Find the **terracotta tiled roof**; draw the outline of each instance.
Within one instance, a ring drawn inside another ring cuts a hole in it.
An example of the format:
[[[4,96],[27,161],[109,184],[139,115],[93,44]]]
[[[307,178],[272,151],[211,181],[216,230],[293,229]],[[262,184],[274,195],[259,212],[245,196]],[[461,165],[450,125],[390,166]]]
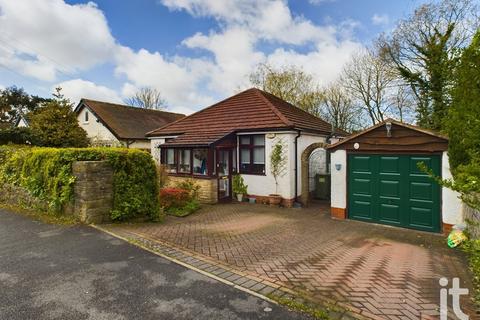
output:
[[[76,109],[77,113],[86,105],[104,125],[119,139],[147,139],[145,135],[147,132],[166,125],[172,122],[185,117],[185,115],[181,114],[155,110],[138,108],[124,105],[110,103],[87,99],[82,99]]]
[[[310,131],[325,134],[331,134],[331,125],[323,120],[308,113],[270,94],[258,89],[252,88],[224,100],[191,115],[148,133],[150,137],[158,136],[179,135],[179,137],[166,143],[173,145],[208,145],[230,133],[238,131],[260,130],[297,129]],[[337,133],[344,135],[349,134],[342,131]]]

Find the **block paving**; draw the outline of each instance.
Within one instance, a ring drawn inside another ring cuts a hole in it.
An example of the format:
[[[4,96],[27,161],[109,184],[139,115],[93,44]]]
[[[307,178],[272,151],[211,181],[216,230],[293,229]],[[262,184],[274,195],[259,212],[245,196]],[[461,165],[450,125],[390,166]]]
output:
[[[174,258],[181,257],[180,261],[217,276],[233,284],[267,296],[284,296],[332,308],[330,317],[341,319],[439,319],[439,279],[458,277],[462,286],[473,290],[465,258],[461,251],[447,248],[444,236],[346,220],[331,220],[327,203],[317,203],[308,208],[299,209],[275,208],[263,205],[242,203],[205,206],[197,213],[185,218],[168,217],[163,224],[146,223],[142,224],[107,225],[102,227],[125,238],[131,238]],[[470,315],[470,319],[480,318],[468,297],[462,297],[461,304],[463,311]],[[448,318],[456,319],[451,309]]]

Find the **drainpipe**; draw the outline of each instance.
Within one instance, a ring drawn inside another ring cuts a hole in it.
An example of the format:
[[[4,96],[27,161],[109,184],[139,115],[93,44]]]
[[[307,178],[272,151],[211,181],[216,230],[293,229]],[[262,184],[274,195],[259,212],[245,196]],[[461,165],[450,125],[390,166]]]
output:
[[[294,199],[296,204],[298,201],[298,195],[297,197],[298,191],[298,139],[301,135],[301,131],[299,130],[297,130],[297,135],[295,138],[294,145],[295,143],[295,170],[294,168],[295,174],[295,184],[294,182],[295,188],[295,196]]]

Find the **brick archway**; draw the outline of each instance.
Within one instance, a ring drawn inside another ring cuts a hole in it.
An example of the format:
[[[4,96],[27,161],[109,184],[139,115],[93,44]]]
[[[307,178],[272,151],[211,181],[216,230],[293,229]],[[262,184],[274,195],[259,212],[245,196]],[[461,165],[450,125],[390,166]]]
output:
[[[301,193],[300,200],[303,206],[307,207],[310,200],[309,181],[310,168],[309,163],[310,156],[313,151],[319,148],[325,149],[329,144],[320,142],[318,143],[314,143],[310,145],[302,152],[301,157]]]

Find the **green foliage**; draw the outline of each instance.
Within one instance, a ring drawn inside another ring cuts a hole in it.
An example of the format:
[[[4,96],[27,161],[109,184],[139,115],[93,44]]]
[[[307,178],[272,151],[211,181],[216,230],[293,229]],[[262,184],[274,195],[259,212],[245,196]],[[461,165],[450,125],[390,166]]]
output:
[[[85,148],[81,149],[69,148],[62,149],[50,148],[17,148],[4,146],[0,148],[0,181],[23,187],[33,195],[48,202],[52,213],[59,213],[73,198],[73,187],[75,180],[72,171],[72,165],[74,161],[95,161],[106,160],[114,170],[114,202],[110,217],[114,220],[124,220],[136,217],[146,216],[153,220],[160,219],[160,213],[158,199],[157,175],[155,165],[149,154],[139,150],[116,148]]]
[[[274,177],[276,184],[276,188],[278,185],[278,178],[282,173],[284,169],[287,160],[283,153],[283,145],[279,142],[277,142],[274,146],[271,153],[270,158],[271,167],[270,170],[272,174]]]
[[[454,181],[450,181],[447,186],[461,193],[464,201],[474,208],[480,209],[480,116],[480,73],[477,71],[480,70],[480,30],[474,38],[470,46],[463,51],[456,73],[455,78],[456,83],[452,91],[452,105],[444,122],[445,130],[449,137],[449,155],[450,163],[454,177]]]
[[[232,181],[232,187],[233,193],[238,194],[242,194],[244,195],[248,193],[247,189],[248,187],[249,186],[245,185],[244,180],[242,176],[237,174],[238,175],[234,175]]]
[[[86,147],[89,143],[86,132],[79,126],[72,104],[60,94],[60,89],[57,89],[56,99],[49,101],[31,113],[30,120],[30,128],[37,140],[37,145],[48,147],[59,147],[63,148],[70,147]]]
[[[198,188],[196,188],[196,184],[187,180],[183,184],[188,188],[181,188],[177,187],[169,188],[164,188],[160,190],[160,204],[167,214],[178,216],[182,217],[190,214],[196,211],[200,207],[195,192],[198,192]]]
[[[14,86],[0,90],[0,123],[9,123],[13,125],[20,115],[25,115],[34,110],[37,109],[39,105],[50,100],[48,99],[41,98],[37,96],[32,96],[26,93],[22,88],[18,88]]]
[[[462,248],[467,254],[469,262],[469,267],[473,275],[473,280],[475,293],[474,294],[474,299],[477,304],[480,304],[480,240],[469,240],[462,244]]]
[[[176,183],[176,188],[187,190],[191,199],[198,199],[200,187],[195,181],[194,179],[188,179],[180,182]]]
[[[0,131],[0,145],[7,144],[35,144],[36,140],[30,129],[25,127],[13,127],[1,130]]]
[[[478,7],[475,1],[467,0],[445,0],[441,1],[432,1],[421,5],[409,16],[398,23],[390,38],[383,42],[386,51],[406,84],[410,86],[417,103],[417,124],[423,127],[439,130],[443,129],[443,122],[452,106],[450,94],[450,89],[454,82],[454,74],[458,61],[458,53],[471,39],[472,32],[478,28],[478,20],[475,15],[478,11]]]
[[[198,210],[200,206],[197,200],[189,200],[184,206],[180,207],[171,207],[167,212],[168,214],[173,215],[179,217],[184,217],[189,215],[193,213]]]

